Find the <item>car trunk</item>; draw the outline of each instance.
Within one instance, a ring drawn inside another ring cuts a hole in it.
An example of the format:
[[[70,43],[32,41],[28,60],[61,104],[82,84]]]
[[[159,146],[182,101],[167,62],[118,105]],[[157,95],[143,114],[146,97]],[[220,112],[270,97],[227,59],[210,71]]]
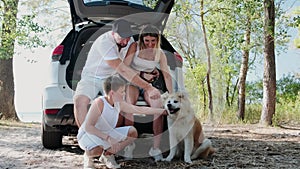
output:
[[[140,30],[140,26],[150,23],[158,27],[162,33],[169,15],[174,4],[174,0],[157,0],[155,5],[144,5],[135,0],[123,1],[125,0],[95,0],[91,1],[85,0],[69,0],[73,29],[72,35],[66,40],[69,44],[73,39],[73,46],[66,46],[60,62],[62,64],[69,62],[66,72],[66,80],[69,87],[75,91],[77,84],[81,77],[81,72],[87,58],[87,55],[94,40],[105,32],[111,30],[111,25],[113,21],[119,18],[122,18],[128,21],[132,24],[132,27],[136,40]],[[171,52],[175,51],[169,43],[164,38],[162,48]],[[177,65],[174,62],[173,55],[167,54],[169,64],[173,67]]]
[[[103,29],[104,27],[101,28],[97,26],[91,26],[93,27],[89,27],[85,28],[79,32],[76,38],[77,40],[73,47],[74,50],[70,53],[71,57],[69,61],[69,64],[66,71],[66,80],[69,87],[74,90],[76,89],[77,84],[81,78],[81,72],[85,64],[87,57],[89,51],[95,39],[105,32],[110,30],[110,28],[107,28]],[[162,44],[161,46],[163,50],[164,50],[167,57],[168,64],[171,70],[173,70],[177,67],[182,67],[182,62],[175,57],[173,53],[175,52],[174,48],[171,45],[163,36],[162,38]],[[138,35],[134,35],[134,39],[136,40],[138,39]]]

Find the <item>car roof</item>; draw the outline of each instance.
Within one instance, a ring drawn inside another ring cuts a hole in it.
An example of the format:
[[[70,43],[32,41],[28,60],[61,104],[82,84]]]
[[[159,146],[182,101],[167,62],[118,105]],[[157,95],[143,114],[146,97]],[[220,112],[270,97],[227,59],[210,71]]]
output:
[[[163,28],[167,20],[172,8],[174,4],[174,0],[157,0],[149,1],[153,4],[144,4],[142,0],[69,0],[70,5],[71,9],[72,20],[73,26],[79,23],[90,21],[97,23],[105,23],[110,22],[122,17],[135,24],[140,25],[147,24],[151,23],[159,28]]]

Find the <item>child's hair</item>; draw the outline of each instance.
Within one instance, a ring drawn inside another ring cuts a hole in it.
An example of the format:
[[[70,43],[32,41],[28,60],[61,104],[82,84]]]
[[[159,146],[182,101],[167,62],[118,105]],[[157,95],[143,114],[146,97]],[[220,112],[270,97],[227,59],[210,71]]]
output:
[[[103,86],[105,94],[108,94],[111,90],[116,91],[121,87],[126,85],[126,81],[121,77],[118,75],[113,75],[111,76],[106,79],[105,80]]]

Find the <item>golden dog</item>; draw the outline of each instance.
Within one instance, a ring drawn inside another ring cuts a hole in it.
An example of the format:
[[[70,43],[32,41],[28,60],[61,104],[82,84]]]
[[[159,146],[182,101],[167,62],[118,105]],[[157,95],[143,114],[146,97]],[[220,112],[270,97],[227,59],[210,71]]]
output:
[[[168,121],[168,125],[170,144],[170,153],[164,161],[171,161],[175,156],[181,156],[184,152],[184,161],[187,163],[192,163],[191,159],[192,160],[199,158],[207,158],[207,156],[214,153],[215,151],[210,140],[205,138],[204,135],[201,123],[195,116],[195,114],[191,106],[190,102],[186,93],[178,92],[173,94],[163,93],[162,97],[165,109],[169,112],[167,117]]]

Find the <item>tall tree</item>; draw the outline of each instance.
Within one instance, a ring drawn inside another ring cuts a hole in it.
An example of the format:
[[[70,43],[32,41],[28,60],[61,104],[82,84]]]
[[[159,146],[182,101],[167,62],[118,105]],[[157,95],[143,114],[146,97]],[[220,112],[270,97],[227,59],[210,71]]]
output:
[[[205,23],[204,18],[204,0],[200,0],[200,17],[202,29],[204,41],[206,51],[207,59],[207,71],[206,78],[208,94],[209,102],[209,108],[210,114],[209,112],[210,117],[210,121],[214,121],[213,102],[212,92],[211,85],[211,56],[209,47],[208,42],[206,31]]]
[[[46,32],[47,29],[38,25],[37,23],[33,22],[36,14],[21,16],[18,20],[17,16],[18,10],[19,0],[2,0],[0,11],[1,15],[1,24],[0,33],[1,37],[0,48],[0,118],[10,119],[9,118],[17,119],[14,104],[14,89],[13,66],[13,62],[14,48],[17,41],[21,46],[32,48],[32,47],[45,46],[45,45],[40,39],[38,34],[34,35],[31,34],[42,32]]]
[[[237,114],[238,118],[244,120],[245,112],[245,108],[246,90],[246,79],[248,71],[249,57],[250,36],[251,34],[251,21],[249,16],[246,22],[246,27],[245,38],[244,40],[245,46],[243,50],[242,62],[240,70],[238,88],[238,109]]]
[[[243,21],[243,25],[241,25],[243,31],[244,37],[242,42],[241,45],[242,56],[238,83],[238,107],[237,116],[240,120],[244,120],[245,114],[246,104],[245,106],[246,94],[246,83],[247,75],[250,63],[249,62],[250,54],[250,50],[259,44],[259,40],[253,36],[252,35],[251,37],[252,31],[255,36],[257,36],[261,33],[259,30],[260,26],[262,26],[261,24],[257,24],[257,22],[261,22],[263,21],[260,17],[263,13],[258,11],[262,11],[262,6],[263,6],[261,2],[254,1],[250,2],[246,1],[248,2],[239,2],[239,6],[240,10],[237,10],[241,16],[241,20]],[[255,41],[252,44],[251,41]]]
[[[14,98],[13,67],[12,60],[16,35],[17,15],[18,4],[19,0],[3,0],[2,7],[2,12],[3,17],[2,24],[0,49],[0,59],[1,57],[0,64],[0,112],[4,118],[16,118],[16,115],[14,105]]]
[[[262,109],[260,123],[264,125],[271,125],[272,123],[272,118],[275,113],[276,99],[276,74],[275,53],[274,49],[275,21],[275,5],[274,0],[264,0],[264,11],[265,15],[264,20],[264,65],[263,88],[263,107]]]

